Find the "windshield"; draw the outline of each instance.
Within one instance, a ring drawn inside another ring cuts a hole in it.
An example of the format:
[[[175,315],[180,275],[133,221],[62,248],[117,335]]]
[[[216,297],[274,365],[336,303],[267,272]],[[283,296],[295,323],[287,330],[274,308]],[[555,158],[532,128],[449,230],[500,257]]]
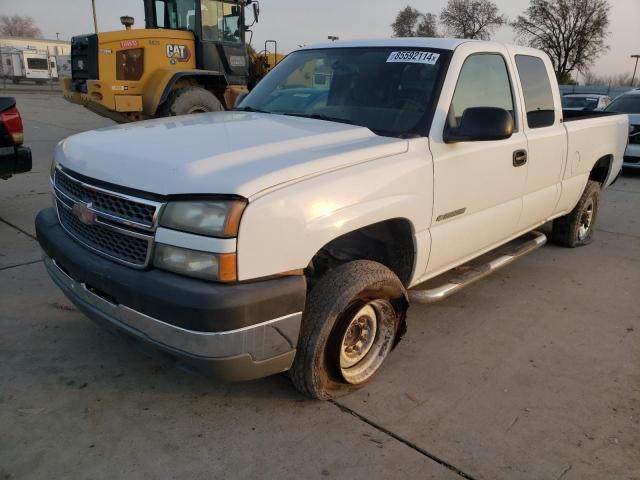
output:
[[[594,110],[598,105],[598,98],[588,97],[562,97],[562,104],[564,108],[578,108],[586,110]]]
[[[606,109],[606,111],[612,112],[632,114],[640,114],[640,94],[627,94],[619,97],[614,100]]]
[[[439,81],[447,53],[440,51],[416,50],[406,51],[389,48],[337,48],[300,51],[290,55],[273,71],[259,83],[240,105],[239,109],[259,111],[268,113],[301,116],[353,124],[368,128],[381,135],[398,136],[412,134],[431,113]]]

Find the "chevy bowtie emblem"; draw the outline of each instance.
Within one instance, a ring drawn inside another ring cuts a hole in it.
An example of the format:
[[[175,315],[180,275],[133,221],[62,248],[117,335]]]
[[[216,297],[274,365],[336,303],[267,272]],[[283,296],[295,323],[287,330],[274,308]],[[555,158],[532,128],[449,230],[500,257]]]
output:
[[[91,225],[95,224],[97,219],[97,215],[91,209],[91,203],[87,204],[81,203],[75,203],[72,209],[72,213],[85,225]]]

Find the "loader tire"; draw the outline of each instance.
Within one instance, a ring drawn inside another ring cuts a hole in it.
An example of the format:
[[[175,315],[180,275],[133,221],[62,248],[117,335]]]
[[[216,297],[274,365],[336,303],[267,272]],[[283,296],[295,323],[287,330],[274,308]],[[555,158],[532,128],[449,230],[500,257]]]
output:
[[[215,95],[209,91],[199,86],[190,86],[178,89],[171,94],[165,103],[161,111],[162,116],[177,116],[198,113],[213,112],[225,110],[223,105]]]

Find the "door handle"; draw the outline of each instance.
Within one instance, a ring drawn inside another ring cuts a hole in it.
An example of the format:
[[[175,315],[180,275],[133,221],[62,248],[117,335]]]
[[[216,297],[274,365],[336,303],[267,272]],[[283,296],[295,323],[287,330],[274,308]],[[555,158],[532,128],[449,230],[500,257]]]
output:
[[[528,155],[526,150],[518,150],[513,153],[513,165],[514,167],[518,167],[522,166],[526,164],[528,160]]]

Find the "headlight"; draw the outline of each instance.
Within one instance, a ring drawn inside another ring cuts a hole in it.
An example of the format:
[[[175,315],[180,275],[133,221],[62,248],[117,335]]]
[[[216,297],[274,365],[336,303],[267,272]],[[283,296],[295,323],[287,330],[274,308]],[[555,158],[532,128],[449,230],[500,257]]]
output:
[[[236,254],[216,254],[208,252],[197,251],[163,244],[156,244],[154,259],[154,265],[159,268],[180,274],[207,280],[226,282],[231,282],[236,280]]]
[[[236,200],[211,200],[209,201],[177,201],[168,203],[162,215],[160,223],[164,227],[202,235],[227,238],[237,236],[241,216],[247,202]]]

